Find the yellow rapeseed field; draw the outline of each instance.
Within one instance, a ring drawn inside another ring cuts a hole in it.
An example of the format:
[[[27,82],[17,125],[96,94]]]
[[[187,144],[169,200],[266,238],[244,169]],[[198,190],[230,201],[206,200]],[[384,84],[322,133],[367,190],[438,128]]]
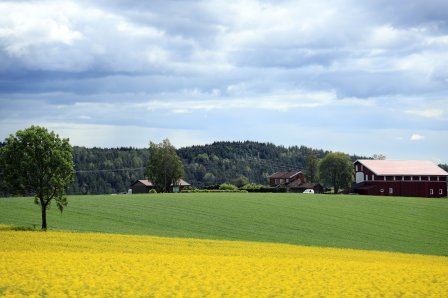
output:
[[[0,297],[441,297],[448,297],[448,258],[444,257],[299,246],[280,244],[203,240],[105,234],[61,232],[33,232],[13,231],[3,228],[0,232]]]

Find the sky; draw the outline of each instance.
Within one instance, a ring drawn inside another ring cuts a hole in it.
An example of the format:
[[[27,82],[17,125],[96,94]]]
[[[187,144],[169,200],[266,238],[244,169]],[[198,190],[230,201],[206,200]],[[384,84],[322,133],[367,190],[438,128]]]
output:
[[[147,147],[150,141],[159,142],[168,137],[176,147],[207,144],[217,141],[237,141],[250,140],[288,146],[298,145],[365,156],[381,153],[389,159],[428,159],[438,163],[448,163],[448,0],[371,1],[339,0],[290,1],[284,0],[208,1],[120,1],[116,0],[42,1],[16,1],[0,1],[0,140],[34,124],[43,126],[70,140],[71,145],[91,147]]]

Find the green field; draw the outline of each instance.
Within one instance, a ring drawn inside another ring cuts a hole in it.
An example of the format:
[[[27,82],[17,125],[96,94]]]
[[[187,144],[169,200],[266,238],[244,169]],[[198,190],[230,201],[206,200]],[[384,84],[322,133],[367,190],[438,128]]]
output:
[[[191,193],[183,194],[69,196],[69,204],[61,216],[55,205],[48,213],[48,222],[50,229],[56,229],[131,234],[141,234],[173,237],[242,240],[285,243],[329,247],[335,247],[428,254],[448,256],[448,199],[441,199],[324,195],[233,193]],[[40,227],[40,211],[31,198],[0,198],[0,223],[24,227]]]

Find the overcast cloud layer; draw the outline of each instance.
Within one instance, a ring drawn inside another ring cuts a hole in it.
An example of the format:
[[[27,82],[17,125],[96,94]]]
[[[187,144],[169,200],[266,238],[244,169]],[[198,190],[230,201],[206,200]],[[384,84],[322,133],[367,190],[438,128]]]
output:
[[[284,145],[302,145],[369,156],[375,153],[385,154],[388,159],[429,159],[448,163],[448,0],[407,1],[284,1],[0,1],[0,139],[32,124],[43,125],[70,139],[72,144],[88,146],[123,146],[146,147],[150,139],[157,142],[167,137],[177,146],[209,143],[216,140],[247,140],[266,141]]]

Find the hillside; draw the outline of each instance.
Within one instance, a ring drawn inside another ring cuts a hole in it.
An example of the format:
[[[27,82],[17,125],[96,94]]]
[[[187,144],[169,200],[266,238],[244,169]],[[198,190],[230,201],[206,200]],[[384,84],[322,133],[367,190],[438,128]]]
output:
[[[178,149],[177,152],[184,162],[185,168],[185,177],[193,184],[199,186],[229,182],[237,184],[241,181],[252,182],[260,184],[266,184],[268,176],[277,171],[282,170],[299,170],[303,169],[305,164],[304,160],[307,152],[312,151],[319,158],[323,157],[328,152],[321,150],[317,150],[302,146],[285,147],[276,145],[269,143],[262,143],[246,141],[244,142],[218,142],[208,145],[187,147]]]
[[[252,182],[259,184],[267,184],[267,177],[278,170],[304,170],[306,155],[312,153],[317,158],[323,158],[329,151],[301,146],[284,147],[268,143],[246,141],[244,142],[215,142],[209,145],[193,146],[180,148],[176,151],[183,161],[185,172],[184,178],[194,186],[201,187],[218,184],[226,182],[234,184]],[[72,150],[76,173],[75,183],[68,189],[68,194],[109,194],[126,192],[131,184],[137,180],[145,178],[145,169],[148,158],[148,148],[141,149],[128,147],[114,148],[90,148],[75,146]],[[351,155],[352,160],[366,157]],[[8,196],[3,192],[0,188],[0,196]],[[448,170],[448,165],[440,165],[444,169]]]
[[[179,148],[177,152],[183,161],[185,172],[185,179],[195,186],[200,187],[228,182],[232,183],[253,182],[260,184],[266,184],[268,175],[280,170],[303,169],[306,152],[312,152],[319,158],[323,157],[328,151],[314,149],[303,146],[283,147],[268,143],[248,142],[217,142],[208,145]],[[148,153],[148,149],[124,148],[96,148],[74,147],[73,152],[75,167],[77,171],[75,183],[68,190],[68,194],[105,194],[126,192],[132,182],[145,177],[145,169]]]
[[[50,229],[72,230],[127,234],[154,235],[158,236],[285,243],[312,246],[348,248],[439,255],[448,256],[448,200],[438,199],[336,195],[272,194],[236,193],[191,193],[183,194],[70,196],[68,206],[61,215],[56,207],[49,210],[48,221]],[[40,211],[31,198],[1,198],[0,203],[0,224],[13,224],[17,226],[30,227],[40,225]]]

